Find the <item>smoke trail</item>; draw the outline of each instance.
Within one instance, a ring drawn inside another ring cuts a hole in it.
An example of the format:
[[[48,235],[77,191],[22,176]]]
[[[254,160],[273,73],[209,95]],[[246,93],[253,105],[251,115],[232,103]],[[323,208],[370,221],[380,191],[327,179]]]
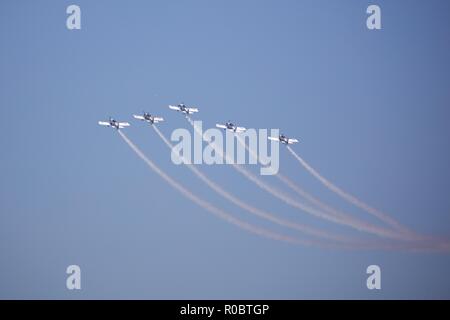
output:
[[[444,251],[448,252],[450,249],[450,245],[445,242],[438,247],[428,244],[419,244],[415,247],[405,244],[397,244],[381,243],[354,245],[350,246],[343,244],[325,243],[321,241],[300,239],[279,234],[253,225],[245,222],[218,208],[197,196],[184,187],[169,176],[158,167],[148,158],[142,152],[123,132],[117,130],[119,134],[132,150],[156,173],[175,189],[179,191],[184,196],[190,200],[214,215],[242,229],[254,234],[271,239],[299,245],[314,246],[322,248],[355,249],[376,249],[399,250],[403,250],[415,252],[418,251],[435,251],[437,252]]]
[[[317,217],[339,224],[348,226],[360,231],[364,231],[370,233],[383,237],[402,240],[415,240],[415,239],[386,229],[375,226],[365,222],[353,219],[339,213],[335,216],[316,209],[299,202],[291,198],[282,192],[272,187],[265,183],[253,174],[240,165],[234,164],[234,161],[229,160],[227,155],[225,155],[228,163],[232,163],[234,168],[253,182],[259,187],[287,204]],[[202,138],[204,140],[211,145],[214,150],[222,157],[224,156],[222,150],[217,149],[214,143],[205,140],[201,132],[189,116],[186,116],[186,118],[194,129]]]
[[[330,214],[339,215],[338,211],[332,207],[324,203],[323,202],[304,190],[288,178],[283,175],[279,173],[275,176],[284,183],[294,191],[305,199],[318,207],[323,210],[330,213]]]
[[[347,193],[338,187],[333,184],[321,175],[314,169],[304,160],[289,146],[286,147],[289,151],[307,171],[311,174],[330,190],[344,199],[350,203],[360,208],[373,215],[394,228],[403,234],[408,235],[414,237],[416,236],[412,231],[403,226],[398,222],[386,214],[378,210],[373,208],[362,201],[351,195]]]
[[[322,202],[298,186],[288,178],[279,173],[278,172],[275,176],[292,190],[308,201],[315,205],[321,209],[337,217],[343,217],[345,216],[351,219],[351,217],[342,213],[338,212],[338,211]],[[236,138],[238,141],[249,153],[257,162],[258,164],[263,165],[259,160],[258,156],[245,142],[240,136],[236,135]]]
[[[251,149],[239,135],[235,134],[235,136],[238,142],[249,152],[250,156],[251,156],[255,159],[258,164],[262,165],[259,160],[259,156],[257,155],[253,149]]]
[[[292,181],[286,177],[279,173],[278,172],[275,176],[292,190],[301,196],[305,199],[318,207],[322,210],[331,214],[335,216],[346,216],[350,219],[355,219],[347,214],[341,213],[334,208],[324,203],[312,195],[301,188]],[[404,226],[400,226],[409,233],[404,232],[407,237],[406,240],[420,240],[424,240],[428,238],[417,234],[412,231],[407,230]],[[251,149],[247,145],[239,136],[236,136],[238,141],[243,145],[250,154],[253,157],[262,165],[259,161],[258,155]],[[294,151],[288,146],[287,147],[292,152]],[[400,225],[397,221],[396,224]]]
[[[338,217],[346,214],[340,213],[335,209],[324,203],[300,187],[288,178],[278,172],[275,176],[292,190],[306,200],[310,202],[318,207],[322,210],[327,212]],[[253,158],[255,158],[257,162],[261,165],[258,155],[244,142],[240,136],[235,136],[240,144],[245,147],[245,148]],[[346,216],[351,218],[347,213]]]
[[[292,228],[310,235],[338,241],[347,242],[352,240],[346,236],[336,235],[301,224],[282,219],[272,214],[254,207],[234,196],[225,190],[219,185],[214,182],[192,165],[186,165],[192,172],[212,189],[221,196],[232,203],[241,208],[259,217],[288,228]],[[171,143],[160,131],[154,124],[152,127],[170,150],[174,149]]]
[[[333,208],[324,203],[318,199],[301,188],[292,181],[283,175],[278,172],[275,176],[292,190],[305,199],[318,207],[323,210],[337,217],[344,214],[339,212]],[[243,140],[240,136],[236,135],[238,141],[249,153],[257,162],[258,164],[263,165],[259,160],[258,156]]]
[[[252,233],[271,239],[290,243],[310,246],[313,245],[329,248],[337,247],[346,248],[345,246],[340,246],[333,244],[328,244],[317,241],[304,240],[279,234],[253,225],[245,222],[222,210],[216,207],[210,203],[202,199],[194,194],[169,176],[158,167],[148,158],[142,152],[122,131],[118,130],[118,132],[123,139],[134,152],[156,173],[175,189],[190,200],[211,213],[228,222],[240,228]]]

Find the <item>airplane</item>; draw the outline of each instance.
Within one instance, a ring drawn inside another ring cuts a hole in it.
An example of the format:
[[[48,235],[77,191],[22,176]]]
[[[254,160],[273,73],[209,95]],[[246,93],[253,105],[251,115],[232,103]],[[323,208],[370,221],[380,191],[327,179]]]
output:
[[[235,125],[229,121],[228,121],[224,124],[216,124],[216,127],[219,128],[226,130],[229,130],[234,132],[237,133],[245,132],[246,130],[247,129],[243,127],[239,127]]]
[[[199,112],[200,111],[196,108],[191,107],[187,107],[184,103],[181,103],[176,106],[173,105],[169,105],[169,107],[170,109],[178,111],[183,113],[187,115],[197,112]]]
[[[131,125],[127,122],[119,122],[110,117],[108,122],[103,121],[99,121],[98,124],[102,126],[112,127],[118,130],[127,127]]]
[[[132,116],[136,119],[145,121],[152,124],[157,123],[164,121],[165,120],[161,117],[152,116],[150,113],[146,112],[144,112],[143,115],[134,115]]]
[[[289,138],[283,134],[282,134],[278,136],[280,137],[268,137],[269,140],[277,141],[287,145],[288,144],[293,144],[298,142],[300,142],[296,139]]]

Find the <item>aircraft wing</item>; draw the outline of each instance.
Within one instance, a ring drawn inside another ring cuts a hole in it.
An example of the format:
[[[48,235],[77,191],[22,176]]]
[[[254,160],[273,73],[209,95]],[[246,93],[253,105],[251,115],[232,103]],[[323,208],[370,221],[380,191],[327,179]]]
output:
[[[140,120],[145,120],[145,118],[143,116],[139,115],[133,115],[134,118]]]
[[[177,106],[169,105],[169,108],[173,110],[179,111],[181,109]]]
[[[190,113],[194,113],[200,111],[196,108],[187,108],[188,112]]]
[[[227,129],[227,127],[225,125],[221,124],[216,124],[216,127],[222,129]]]
[[[275,141],[279,142],[280,141],[278,137],[268,137],[269,140]]]
[[[235,131],[235,132],[240,133],[247,131],[246,130],[246,128],[242,127],[237,127]]]
[[[153,121],[156,123],[164,121],[165,120],[161,117],[155,117],[154,116]]]
[[[131,125],[127,122],[119,122],[119,128],[124,128],[129,126]]]
[[[296,139],[290,139],[292,138],[288,139],[288,144],[291,144],[296,143],[299,141]]]
[[[108,126],[109,128],[110,124],[109,122],[102,121],[98,121],[98,124],[102,126]]]

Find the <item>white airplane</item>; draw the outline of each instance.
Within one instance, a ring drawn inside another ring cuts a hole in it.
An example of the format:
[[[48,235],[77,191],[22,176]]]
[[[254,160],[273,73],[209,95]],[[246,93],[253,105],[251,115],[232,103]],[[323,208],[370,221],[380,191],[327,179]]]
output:
[[[247,129],[243,127],[239,127],[235,125],[229,121],[228,121],[224,124],[216,124],[216,127],[219,128],[226,130],[229,130],[234,132],[237,133],[245,132],[246,130]]]
[[[182,103],[181,103],[176,106],[172,105],[169,105],[169,107],[170,109],[178,111],[188,115],[199,111],[197,108],[189,107]]]
[[[282,134],[277,137],[268,137],[269,140],[277,141],[282,143],[285,144],[293,144],[299,142],[297,139],[288,138],[288,137]]]
[[[150,113],[146,112],[144,112],[143,115],[134,115],[132,116],[136,119],[145,121],[152,124],[157,123],[164,121],[165,120],[161,117],[152,116]]]
[[[118,130],[127,127],[131,125],[127,122],[119,122],[110,117],[108,122],[103,121],[99,121],[98,124],[102,126],[113,127]]]

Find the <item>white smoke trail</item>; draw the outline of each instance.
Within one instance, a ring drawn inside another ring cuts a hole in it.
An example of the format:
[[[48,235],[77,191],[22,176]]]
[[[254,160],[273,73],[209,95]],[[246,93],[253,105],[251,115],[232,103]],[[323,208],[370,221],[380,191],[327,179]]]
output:
[[[278,172],[275,176],[292,190],[306,200],[310,202],[318,207],[322,210],[327,212],[337,217],[342,216],[347,216],[351,218],[348,214],[341,213],[332,207],[324,203],[300,187],[288,178]],[[244,142],[240,136],[235,136],[240,144],[245,147],[245,148],[254,159],[261,165],[258,155]]]
[[[338,211],[324,203],[312,195],[307,192],[297,185],[292,181],[283,175],[278,172],[275,176],[292,190],[306,200],[310,202],[318,207],[323,210],[333,215],[338,217],[344,215],[343,213],[339,213]],[[258,164],[263,165],[259,160],[258,156],[245,142],[242,138],[236,135],[238,141],[249,153],[257,162]]]
[[[352,250],[357,249],[374,249],[397,250],[403,250],[415,252],[418,251],[435,251],[439,252],[443,251],[447,252],[450,251],[450,244],[444,243],[438,247],[428,244],[418,244],[418,246],[412,246],[407,244],[373,243],[351,245],[330,243],[331,244],[316,240],[308,240],[300,239],[273,232],[263,228],[258,227],[243,221],[224,211],[216,207],[210,203],[197,196],[176,181],[164,172],[147,157],[143,153],[122,131],[117,130],[119,134],[128,145],[148,166],[151,169],[170,185],[184,196],[190,200],[214,215],[242,229],[254,234],[267,238],[288,243],[307,246],[314,246],[322,248],[329,248],[348,249]]]
[[[324,203],[300,187],[288,178],[279,173],[278,172],[275,176],[292,190],[305,199],[318,207],[322,210],[331,214],[335,216],[346,216],[350,219],[355,219],[347,214],[342,213],[330,206]],[[401,226],[404,230],[407,237],[406,240],[423,240],[427,239],[427,237],[420,235],[406,229],[405,227]],[[237,135],[237,140],[243,145],[250,154],[253,157],[262,165],[259,161],[258,155]],[[292,154],[293,150],[288,146],[289,152],[290,150]],[[400,225],[397,221],[396,224]],[[295,154],[294,156],[299,156]]]
[[[261,218],[265,219],[282,226],[298,230],[307,234],[328,239],[345,242],[356,241],[355,239],[351,239],[347,237],[339,235],[335,235],[312,227],[297,223],[282,219],[272,214],[252,206],[236,197],[225,190],[219,185],[214,182],[201,172],[193,165],[187,165],[188,168],[200,179],[218,194],[235,205]],[[154,124],[152,127],[170,150],[174,149],[171,143],[160,131]]]
[[[330,213],[331,214],[338,215],[340,214],[337,210],[318,199],[300,187],[288,178],[283,175],[279,173],[276,176],[279,180],[286,184],[289,188],[305,199],[318,207],[323,210]]]
[[[356,206],[373,215],[379,219],[386,223],[400,232],[416,239],[417,235],[386,214],[368,205],[362,201],[351,195],[347,193],[332,183],[321,175],[314,169],[304,160],[289,146],[286,147],[289,151],[305,169],[323,184],[324,186],[350,203]]]
[[[304,190],[298,186],[293,182],[286,177],[279,173],[278,172],[275,176],[282,182],[295,192],[305,199],[317,206],[324,211],[329,213],[334,216],[339,217],[347,216],[348,218],[352,218],[349,216],[339,212],[333,208],[327,205]],[[256,160],[258,164],[263,165],[259,160],[258,156],[245,142],[240,136],[236,135],[237,140],[249,153]]]
[[[389,230],[372,225],[363,221],[352,219],[342,214],[336,213],[340,215],[333,215],[316,209],[297,201],[280,191],[270,186],[240,165],[235,164],[226,154],[227,159],[227,163],[231,163],[235,169],[257,185],[259,187],[287,204],[312,215],[335,223],[351,227],[359,231],[363,231],[377,235],[381,237],[403,240],[415,240],[415,239]],[[190,117],[186,115],[186,118],[197,133],[222,157],[224,156],[223,152],[217,148],[214,143],[211,143],[204,138],[202,132],[197,127]]]
[[[328,245],[324,242],[304,240],[283,235],[249,224],[220,209],[197,196],[166,174],[147,157],[142,152],[122,131],[118,130],[118,132],[123,139],[134,152],[156,173],[175,189],[190,200],[209,212],[230,223],[249,232],[268,238],[295,244],[306,245],[310,246],[313,245],[330,248],[337,247],[335,244]]]

